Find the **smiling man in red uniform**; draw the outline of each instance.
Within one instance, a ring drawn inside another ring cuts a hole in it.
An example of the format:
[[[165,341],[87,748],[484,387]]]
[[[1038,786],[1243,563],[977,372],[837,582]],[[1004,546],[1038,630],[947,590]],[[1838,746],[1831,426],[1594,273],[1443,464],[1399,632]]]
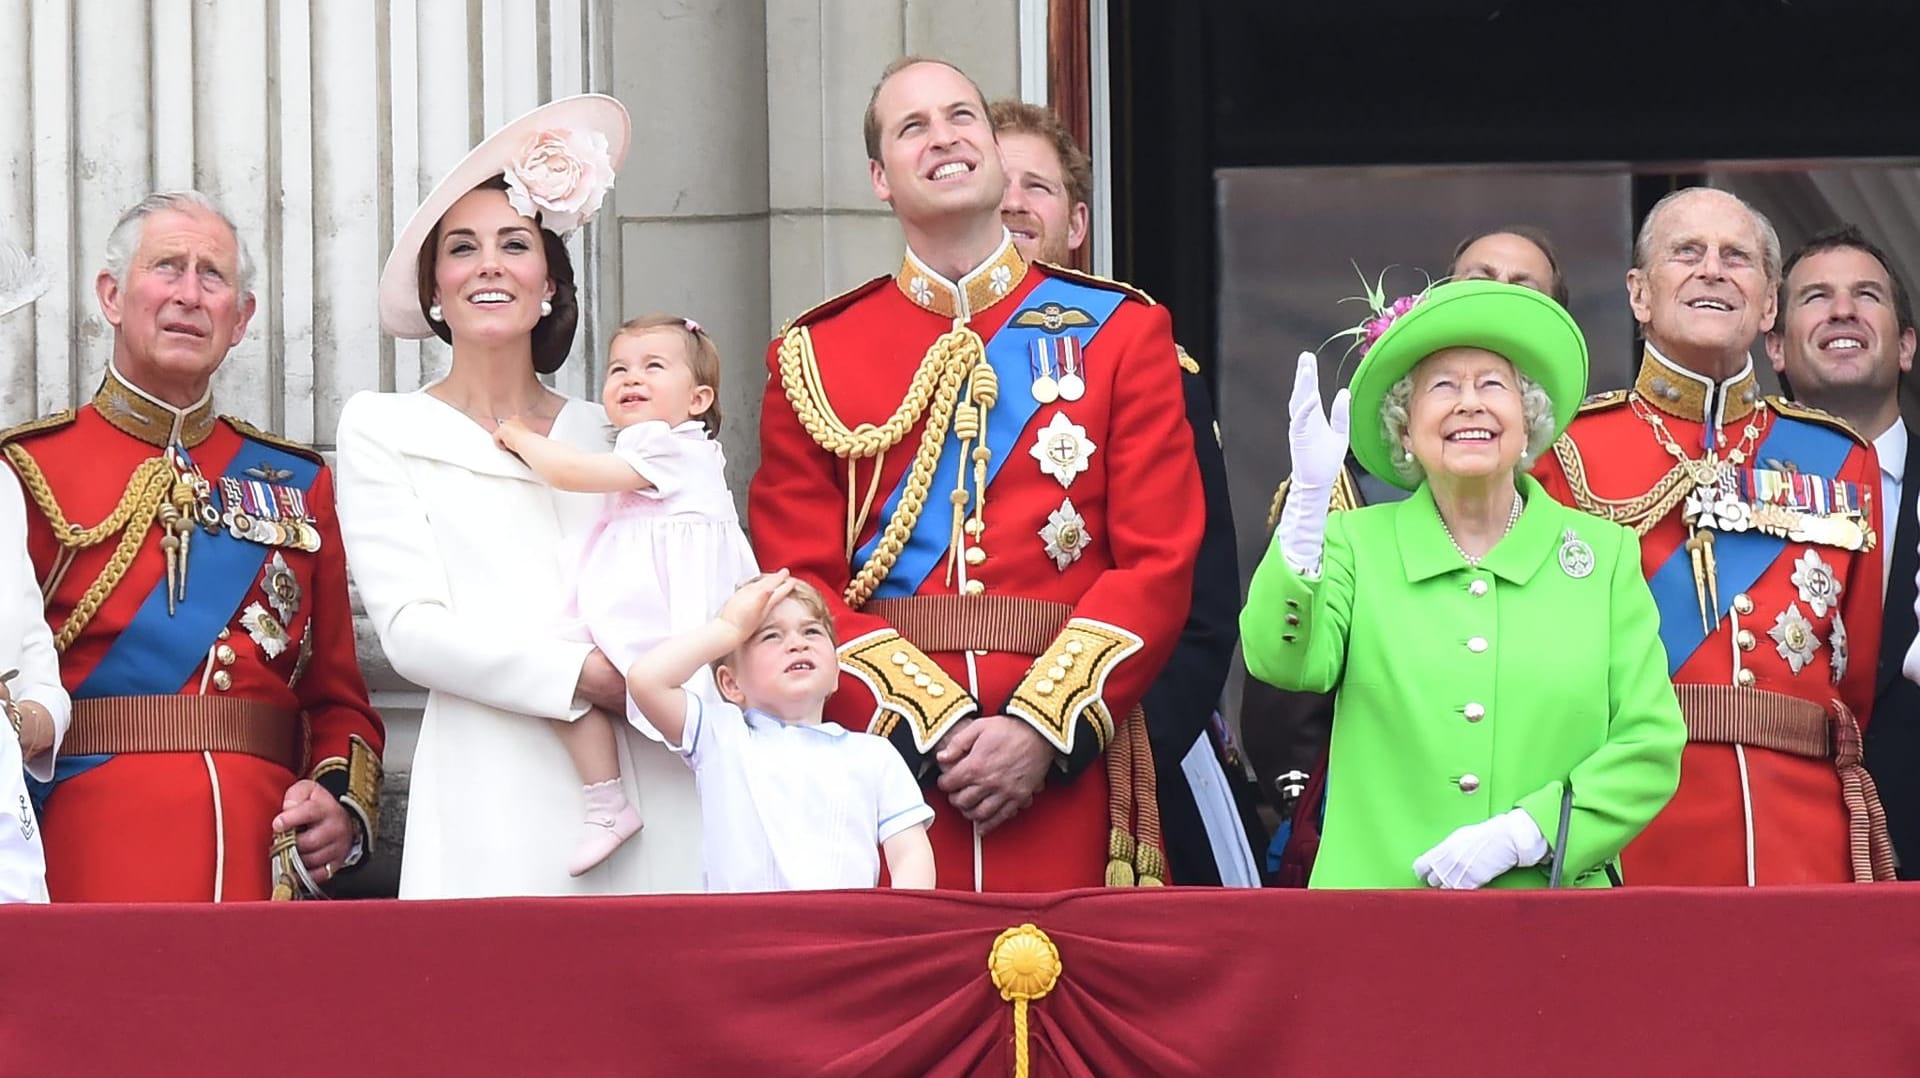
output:
[[[116,331],[110,369],[91,403],[0,434],[30,502],[28,541],[75,709],[42,815],[51,895],[55,901],[220,901],[314,894],[373,849],[384,731],[358,671],[330,476],[317,454],[212,412],[210,380],[254,314],[250,263],[230,222],[203,194],[182,192],[149,196],[116,225],[96,288],[103,315]]]
[[[749,494],[751,532],[762,565],[791,568],[836,597],[843,680],[828,717],[889,737],[921,779],[940,789],[932,832],[940,887],[1031,891],[1159,877],[1165,870],[1136,846],[1135,797],[1150,796],[1151,752],[1130,719],[1183,627],[1204,514],[1170,321],[1163,310],[1129,287],[1025,262],[999,220],[1006,180],[982,94],[965,74],[941,61],[912,58],[891,65],[876,88],[864,121],[872,184],[900,222],[908,248],[901,268],[803,314],[771,348],[759,467]],[[1146,782],[1110,786],[1102,755]]]
[[[1860,762],[1860,732],[1871,716],[1880,625],[1882,514],[1873,448],[1842,420],[1757,390],[1749,350],[1775,320],[1781,251],[1771,224],[1737,197],[1700,187],[1670,194],[1651,210],[1636,241],[1627,292],[1647,347],[1634,387],[1592,398],[1535,472],[1556,499],[1635,528],[1642,536],[1643,564],[1661,614],[1661,633],[1689,732],[1678,793],[1621,859],[1629,884],[1761,884],[1891,879],[1892,859],[1877,798]]]

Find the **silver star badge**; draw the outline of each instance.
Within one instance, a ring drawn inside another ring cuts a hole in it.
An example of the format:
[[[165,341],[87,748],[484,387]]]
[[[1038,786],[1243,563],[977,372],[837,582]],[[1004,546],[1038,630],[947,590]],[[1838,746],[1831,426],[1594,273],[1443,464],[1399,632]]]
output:
[[[263,654],[270,659],[277,658],[285,649],[290,641],[287,631],[263,606],[256,602],[248,605],[242,613],[240,621]]]
[[[1071,422],[1063,412],[1056,412],[1046,427],[1039,432],[1037,440],[1030,450],[1030,454],[1039,464],[1042,471],[1058,480],[1066,489],[1080,473],[1088,469],[1091,455],[1098,447],[1086,437],[1085,427]]]
[[[1847,668],[1849,655],[1847,633],[1839,610],[1836,608],[1833,613],[1829,642],[1832,654],[1830,660],[1832,683],[1837,686],[1844,676]]]
[[[923,307],[931,307],[933,300],[933,294],[931,286],[927,279],[921,276],[914,276],[909,283],[909,288],[913,299]]]
[[[1796,561],[1791,577],[1798,590],[1799,599],[1807,604],[1815,616],[1824,616],[1831,607],[1837,610],[1837,600],[1843,589],[1831,567],[1824,562],[1815,550],[1809,549]]]
[[[1790,603],[1787,609],[1778,616],[1768,634],[1776,642],[1778,654],[1789,664],[1791,672],[1796,675],[1811,661],[1820,641],[1811,623],[1800,611],[1797,603]]]
[[[1037,533],[1045,542],[1046,553],[1055,563],[1058,570],[1064,571],[1082,556],[1089,538],[1084,519],[1073,506],[1070,499],[1063,499],[1062,505],[1048,515],[1048,524]]]
[[[302,590],[299,581],[280,552],[276,550],[269,560],[261,578],[261,586],[274,610],[282,623],[290,623],[299,608],[302,598]]]

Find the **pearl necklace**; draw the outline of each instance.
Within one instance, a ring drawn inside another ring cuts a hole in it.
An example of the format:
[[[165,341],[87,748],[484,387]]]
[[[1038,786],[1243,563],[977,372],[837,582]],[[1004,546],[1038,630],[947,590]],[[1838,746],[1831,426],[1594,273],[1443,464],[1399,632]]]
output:
[[[1468,554],[1454,536],[1442,513],[1440,517],[1443,530],[1455,550],[1469,567],[1477,568],[1484,556],[1473,556]],[[1505,526],[1501,533],[1501,539],[1515,527],[1523,505],[1523,501],[1516,491],[1511,511]]]

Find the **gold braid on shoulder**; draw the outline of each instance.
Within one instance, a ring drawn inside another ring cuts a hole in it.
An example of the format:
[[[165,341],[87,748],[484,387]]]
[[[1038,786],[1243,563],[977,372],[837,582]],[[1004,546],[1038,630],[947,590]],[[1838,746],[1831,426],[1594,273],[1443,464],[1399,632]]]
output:
[[[8,444],[3,449],[21,478],[23,487],[50,524],[55,537],[67,554],[92,547],[117,534],[120,540],[99,576],[90,584],[54,637],[57,650],[64,652],[90,621],[124,575],[166,500],[176,473],[164,457],[151,458],[136,468],[118,504],[104,520],[89,529],[70,522],[57,502],[49,484],[33,458],[19,444]],[[49,580],[49,592],[57,581]]]
[[[1607,499],[1594,494],[1585,473],[1583,460],[1578,448],[1570,438],[1563,435],[1553,443],[1553,451],[1562,468],[1575,500],[1575,508],[1631,528],[1642,538],[1684,500],[1691,487],[1690,475],[1685,464],[1677,465],[1658,480],[1651,489],[1632,499]]]
[[[977,366],[984,364],[984,343],[973,330],[963,327],[942,335],[928,348],[901,403],[885,423],[848,428],[834,411],[824,389],[807,327],[797,326],[785,333],[779,352],[779,369],[784,391],[803,428],[819,447],[848,462],[849,531],[858,531],[853,511],[854,467],[859,460],[876,459],[874,480],[877,488],[880,456],[900,442],[924,413],[926,421],[902,496],[873,554],[854,575],[843,592],[846,603],[857,610],[891,570],[920,516],[964,382]]]

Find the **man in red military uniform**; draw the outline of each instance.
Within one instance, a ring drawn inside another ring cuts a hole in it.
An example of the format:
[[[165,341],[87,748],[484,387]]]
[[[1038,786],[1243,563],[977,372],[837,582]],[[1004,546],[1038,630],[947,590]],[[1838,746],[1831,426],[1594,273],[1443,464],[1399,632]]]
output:
[[[1678,793],[1622,858],[1626,880],[1634,884],[1761,884],[1892,878],[1891,852],[1871,782],[1860,764],[1860,731],[1870,718],[1880,626],[1882,516],[1877,465],[1871,446],[1841,420],[1756,390],[1749,349],[1775,319],[1780,268],[1779,239],[1764,218],[1734,196],[1707,188],[1669,194],[1650,212],[1637,238],[1627,290],[1647,348],[1633,389],[1593,397],[1535,473],[1557,498],[1640,531],[1645,569],[1661,615],[1661,634],[1689,730]]]
[[[109,371],[91,403],[0,434],[30,503],[28,540],[75,708],[42,816],[51,896],[57,901],[186,901],[260,899],[317,893],[373,848],[384,731],[357,666],[331,479],[317,454],[212,412],[210,379],[254,313],[250,264],[231,222],[202,194],[152,195],[128,212],[114,231],[95,290],[116,338]]]
[[[1168,316],[1131,288],[1024,261],[998,218],[1005,179],[982,94],[962,72],[942,62],[914,58],[891,65],[876,88],[865,123],[873,187],[900,220],[908,248],[902,267],[802,315],[773,346],[762,423],[762,461],[749,495],[750,529],[763,566],[791,568],[836,597],[843,684],[828,706],[834,720],[889,737],[922,780],[939,784],[932,838],[940,887],[1030,891],[1164,877],[1151,829],[1134,827],[1138,799],[1152,797],[1152,757],[1133,709],[1180,636],[1205,516]]]

